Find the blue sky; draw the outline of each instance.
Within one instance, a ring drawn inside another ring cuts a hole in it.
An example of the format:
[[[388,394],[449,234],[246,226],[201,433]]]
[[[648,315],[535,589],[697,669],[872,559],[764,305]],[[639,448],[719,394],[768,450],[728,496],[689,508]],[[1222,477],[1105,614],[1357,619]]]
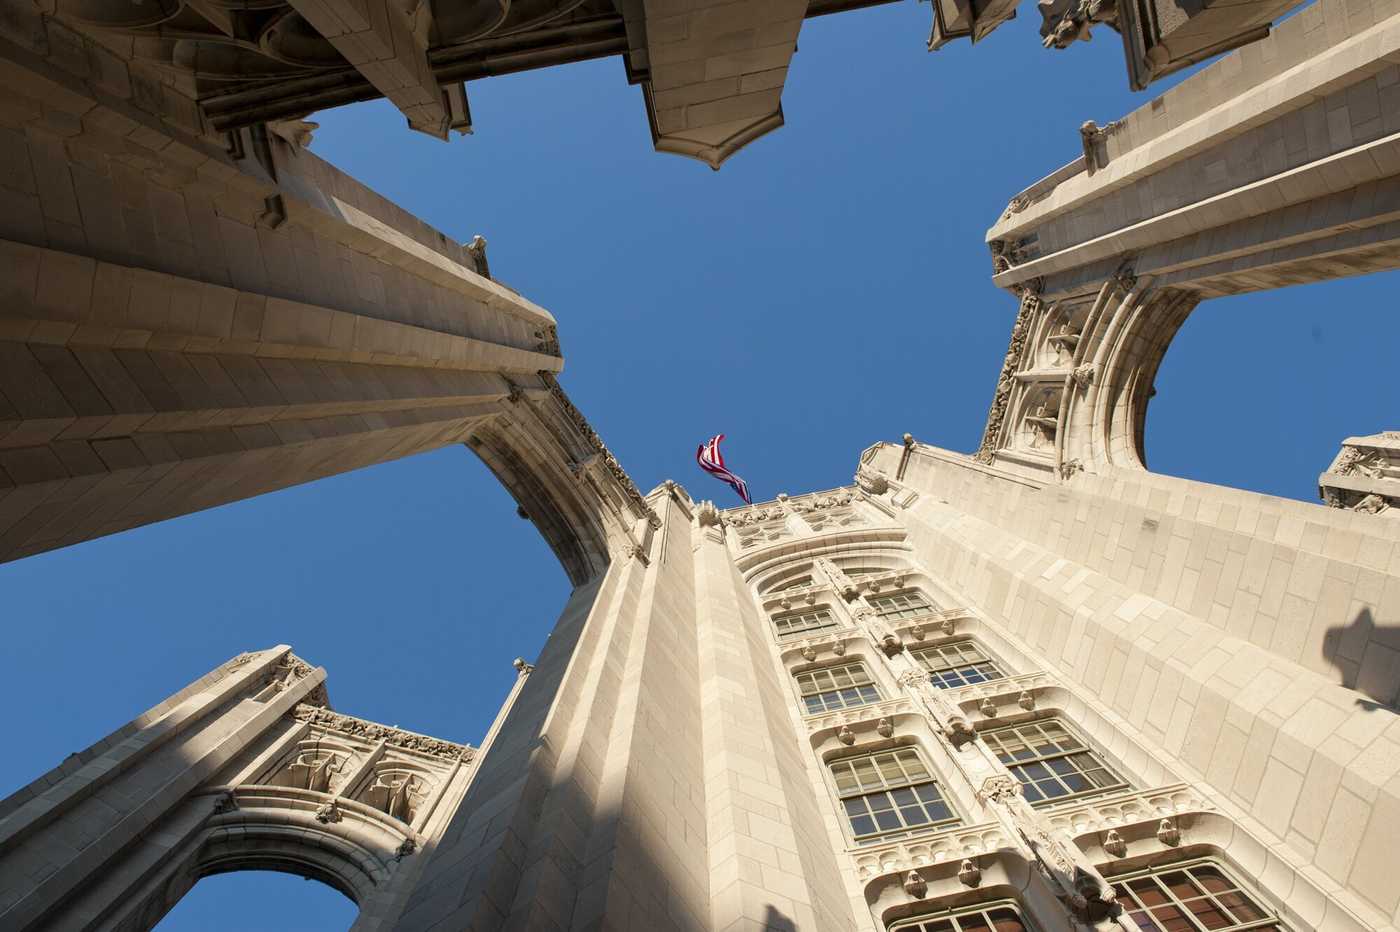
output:
[[[320,114],[315,151],[459,240],[487,235],[492,272],[556,314],[567,364],[562,382],[644,491],[669,477],[728,506],[732,493],[694,467],[694,445],[713,432],[727,432],[726,457],[761,499],[848,483],[862,447],[910,431],[923,441],[965,452],[977,445],[1016,303],[992,286],[984,232],[1016,191],[1076,156],[1083,120],[1110,121],[1151,98],[1128,92],[1119,38],[1108,30],[1064,53],[1041,50],[1033,6],[973,50],[963,42],[930,56],[923,48],[931,9],[907,1],[805,24],[783,101],[788,125],[736,155],[721,171],[652,150],[639,89],[627,86],[618,58],[485,81],[468,87],[477,134],[445,144],[406,131],[401,117],[383,101]],[[329,671],[330,698],[340,710],[450,739],[477,742],[514,676],[511,658],[535,656],[568,590],[549,550],[474,456],[458,446],[1,566],[9,630],[0,700],[13,710],[8,755],[0,760],[0,795],[16,788],[239,651],[284,642]],[[1343,436],[1397,427],[1391,347],[1395,344],[1394,277],[1376,276],[1205,303],[1182,328],[1159,375],[1146,430],[1149,463],[1156,471],[1307,500]],[[161,926],[161,930],[344,930],[355,907],[330,889],[295,878],[244,874],[202,881]]]

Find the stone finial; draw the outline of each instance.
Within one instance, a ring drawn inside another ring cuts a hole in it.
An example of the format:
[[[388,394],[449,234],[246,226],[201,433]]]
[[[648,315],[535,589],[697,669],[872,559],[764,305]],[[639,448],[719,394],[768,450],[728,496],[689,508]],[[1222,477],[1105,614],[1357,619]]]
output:
[[[718,527],[723,525],[723,516],[713,501],[705,500],[700,503],[695,510],[695,518],[700,527]]]
[[[907,894],[916,899],[922,899],[927,896],[928,888],[927,883],[917,871],[910,871],[904,878],[902,885]]]
[[[527,675],[535,669],[534,665],[527,662],[521,657],[516,657],[513,662],[513,665],[520,675]]]
[[[911,433],[905,432],[902,438],[903,444],[907,450],[912,450],[916,443],[915,439]]]
[[[961,862],[957,876],[966,887],[975,888],[980,884],[982,878],[982,874],[979,866],[974,863],[971,859],[965,859]]]

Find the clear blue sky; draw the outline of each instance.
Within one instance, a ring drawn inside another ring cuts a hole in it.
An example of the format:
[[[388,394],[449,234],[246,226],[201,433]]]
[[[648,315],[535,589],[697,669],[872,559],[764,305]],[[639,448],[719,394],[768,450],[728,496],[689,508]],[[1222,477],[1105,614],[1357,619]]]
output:
[[[1033,5],[982,44],[925,53],[930,7],[910,2],[815,20],[804,26],[783,102],[788,125],[735,156],[721,171],[652,150],[639,89],[627,86],[618,58],[481,82],[469,88],[477,134],[445,144],[411,133],[383,101],[320,114],[314,150],[460,241],[486,234],[493,273],[557,315],[567,366],[562,382],[644,491],[672,476],[696,495],[732,504],[727,488],[697,472],[692,454],[699,439],[724,430],[727,457],[760,499],[848,483],[862,447],[912,431],[920,440],[963,452],[977,445],[1016,304],[990,284],[984,232],[1016,191],[1076,156],[1081,122],[1113,120],[1151,97],[1127,91],[1120,41],[1108,30],[1064,53],[1041,50]],[[455,740],[478,741],[513,677],[511,658],[536,655],[568,588],[548,548],[466,448],[450,448],[0,567],[8,632],[0,699],[12,714],[0,794],[14,789],[239,651],[285,642],[328,671],[332,703],[340,710]],[[1157,471],[1308,500],[1343,436],[1396,427],[1394,276],[1376,276],[1203,304],[1167,353],[1148,421],[1148,461]],[[344,930],[355,908],[333,890],[293,877],[241,874],[201,881],[161,930]]]

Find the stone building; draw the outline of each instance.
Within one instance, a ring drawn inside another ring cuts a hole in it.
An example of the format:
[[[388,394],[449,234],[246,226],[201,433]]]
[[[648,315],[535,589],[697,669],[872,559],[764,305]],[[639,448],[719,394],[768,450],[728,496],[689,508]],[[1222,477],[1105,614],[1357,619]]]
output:
[[[1319,483],[1330,508],[1151,474],[1141,441],[1156,368],[1186,314],[1208,297],[1400,266],[1400,7],[1395,0],[1321,0],[1269,31],[1267,4],[1207,4],[1178,21],[1102,2],[1060,11],[1051,45],[1096,22],[1153,21],[1157,38],[1127,50],[1161,72],[1248,37],[1255,39],[1116,123],[1082,126],[1083,156],[1016,195],[989,232],[994,281],[1021,301],[980,450],[962,455],[905,438],[855,455],[852,485],[722,512],[670,481],[643,495],[558,385],[562,354],[552,315],[488,275],[484,242],[457,245],[304,150],[310,109],[384,94],[421,130],[470,127],[461,78],[617,53],[644,89],[657,147],[718,161],[782,119],[777,97],[801,18],[862,3],[761,4],[668,17],[651,0],[477,7],[362,3],[82,2],[43,9],[5,0],[0,111],[0,558],[9,560],[449,443],[471,446],[551,544],[574,587],[542,655],[526,664],[480,747],[461,746],[333,711],[324,672],[282,646],[240,654],[0,803],[0,929],[147,929],[202,875],[254,867],[292,871],[334,885],[358,902],[360,929],[1058,930],[1075,928],[1388,930],[1400,921],[1400,524],[1393,520],[1395,444],[1390,434],[1351,439]],[[939,36],[980,35],[1008,10],[938,3]],[[734,14],[747,44],[737,53],[716,46],[715,21]]]

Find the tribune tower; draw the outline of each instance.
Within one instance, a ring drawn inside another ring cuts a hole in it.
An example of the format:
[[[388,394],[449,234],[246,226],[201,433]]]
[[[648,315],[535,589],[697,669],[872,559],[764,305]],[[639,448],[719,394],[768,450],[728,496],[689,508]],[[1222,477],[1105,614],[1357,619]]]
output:
[[[1077,127],[1084,155],[1016,195],[988,233],[993,277],[1020,305],[980,449],[951,453],[906,437],[853,454],[850,486],[723,511],[669,481],[643,494],[559,386],[562,353],[553,316],[489,275],[484,243],[456,244],[304,150],[312,109],[386,95],[425,133],[470,126],[462,79],[617,53],[642,89],[657,148],[718,162],[781,120],[780,89],[802,19],[868,3],[770,1],[682,10],[648,0],[508,4],[181,0],[2,3],[0,125],[0,559],[14,559],[376,462],[461,442],[479,454],[553,548],[574,587],[541,656],[526,663],[478,746],[458,745],[335,710],[325,671],[281,646],[242,653],[0,802],[0,930],[149,929],[203,875],[248,868],[287,870],[334,885],[360,904],[357,930],[693,930],[1394,930],[1400,917],[1400,486],[1394,432],[1351,438],[1320,480],[1325,506],[1158,476],[1145,469],[1142,438],[1156,370],[1181,321],[1211,297],[1400,266],[1400,7],[1395,0],[1320,0],[1270,31],[1279,4],[1045,3],[1047,45],[1065,45],[1094,26],[1120,29],[1135,86],[1232,45],[1244,45],[1115,124]],[[1009,15],[1006,3],[937,2],[933,44],[984,33]]]

